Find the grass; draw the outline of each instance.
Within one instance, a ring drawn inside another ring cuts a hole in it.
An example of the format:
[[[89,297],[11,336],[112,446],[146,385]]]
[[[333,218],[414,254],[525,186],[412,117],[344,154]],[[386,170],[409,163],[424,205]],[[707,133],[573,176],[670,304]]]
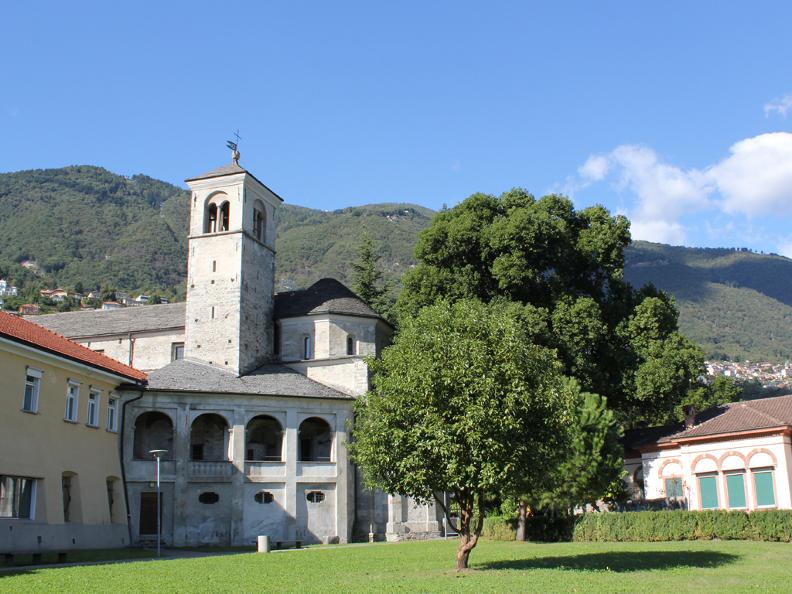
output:
[[[455,541],[434,541],[426,542],[316,548],[263,555],[248,554],[77,567],[24,570],[10,574],[0,574],[0,592],[251,592],[274,591],[316,592],[341,591],[409,591],[432,592],[450,591],[621,592],[792,592],[792,544],[736,541],[701,541],[662,543],[574,543],[542,544],[484,541],[471,553],[471,570],[458,574],[453,571]]]
[[[151,558],[155,556],[154,551],[136,548],[122,548],[118,549],[92,549],[68,551],[66,563],[84,563],[93,562]],[[32,554],[21,554],[14,556],[14,560],[9,564],[0,560],[0,568],[11,566],[24,566],[33,564]],[[43,553],[40,564],[51,564],[58,563],[58,557],[56,552],[51,553]]]

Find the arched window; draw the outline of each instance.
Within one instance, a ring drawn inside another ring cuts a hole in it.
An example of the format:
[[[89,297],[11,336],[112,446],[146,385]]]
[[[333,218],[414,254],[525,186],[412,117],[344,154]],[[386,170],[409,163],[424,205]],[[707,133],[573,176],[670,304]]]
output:
[[[166,414],[156,411],[149,411],[138,416],[135,422],[133,454],[135,459],[152,460],[151,450],[168,450],[162,458],[168,460],[172,459],[173,441],[173,425],[171,420]]]
[[[348,335],[347,340],[346,351],[347,355],[356,355],[356,348],[355,339],[353,335]]]
[[[331,462],[333,435],[331,429],[328,423],[322,419],[316,417],[312,417],[303,421],[299,428],[299,461],[308,461]]]
[[[217,228],[218,209],[216,204],[213,203],[208,206],[206,215],[205,219],[204,232],[207,233],[212,233],[216,232]]]
[[[229,231],[230,213],[230,206],[229,202],[224,202],[220,207],[220,212],[219,216],[220,222],[218,231]]]
[[[190,452],[192,460],[217,461],[224,461],[228,459],[228,425],[225,419],[218,414],[208,413],[199,416],[192,422],[190,441]]]
[[[312,343],[310,335],[306,335],[303,339],[303,359],[312,359]]]
[[[258,200],[254,203],[253,218],[253,233],[255,238],[259,241],[264,242],[266,229],[266,211],[264,205]]]
[[[283,431],[279,422],[271,416],[265,415],[259,415],[250,420],[246,428],[246,459],[250,461],[265,461],[278,462],[282,461],[282,453]]]

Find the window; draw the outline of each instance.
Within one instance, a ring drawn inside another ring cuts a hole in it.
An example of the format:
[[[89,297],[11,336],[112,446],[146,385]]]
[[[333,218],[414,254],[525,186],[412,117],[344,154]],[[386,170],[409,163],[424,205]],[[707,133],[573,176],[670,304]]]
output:
[[[114,506],[114,479],[108,478],[106,481],[106,486],[108,502],[109,510],[111,519],[113,518]]]
[[[228,202],[224,202],[220,208],[220,214],[219,216],[220,220],[219,231],[229,231],[230,209],[230,205]]]
[[[254,236],[258,241],[263,242],[264,240],[266,223],[265,222],[265,216],[263,210],[256,209],[254,211]]]
[[[303,341],[303,359],[312,359],[312,342],[310,336],[304,336]]]
[[[35,479],[23,477],[0,475],[0,518],[34,519],[35,495],[35,489],[36,483]]]
[[[775,506],[774,485],[773,469],[763,469],[761,470],[756,470],[752,472],[754,480],[757,507],[768,507]]]
[[[107,415],[107,422],[106,429],[109,431],[116,432],[118,429],[117,425],[118,421],[118,398],[108,398]]]
[[[673,477],[671,478],[666,478],[665,481],[666,499],[680,499],[683,497],[682,482],[682,477]]]
[[[307,494],[306,499],[311,503],[320,503],[324,500],[325,496],[323,492],[319,491],[312,491]]]
[[[219,495],[214,492],[204,492],[199,495],[199,502],[203,504],[216,504],[219,500]]]
[[[728,501],[728,508],[746,508],[746,500],[744,482],[744,472],[726,474],[726,481]]]
[[[78,413],[78,406],[80,386],[79,382],[69,380],[67,384],[67,391],[65,413],[64,419],[68,421],[75,422],[77,421]]]
[[[209,204],[208,209],[204,232],[207,233],[214,233],[217,229],[217,208],[216,204]]]
[[[355,340],[354,336],[348,334],[347,339],[347,345],[346,347],[347,355],[355,355],[356,353],[356,349]]]
[[[265,491],[260,491],[254,495],[254,499],[257,503],[262,504],[268,504],[274,502],[274,496],[271,492]]]
[[[72,496],[72,483],[70,475],[62,475],[62,490],[63,506],[64,522],[70,522],[70,516]]]
[[[22,411],[31,412],[38,412],[38,401],[41,379],[43,375],[41,371],[28,367],[27,369]]]
[[[99,419],[100,391],[91,389],[89,393],[87,408],[87,425],[97,428]]]
[[[702,509],[711,509],[719,507],[717,488],[717,475],[700,475],[698,477],[701,505]]]
[[[181,342],[177,343],[172,343],[171,361],[182,360],[184,357],[184,343]]]

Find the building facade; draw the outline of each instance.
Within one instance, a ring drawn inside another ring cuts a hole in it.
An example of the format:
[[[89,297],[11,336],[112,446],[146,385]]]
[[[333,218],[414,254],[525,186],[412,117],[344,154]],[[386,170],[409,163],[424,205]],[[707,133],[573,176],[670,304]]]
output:
[[[0,553],[116,547],[128,545],[127,511],[118,446],[119,421],[122,385],[142,385],[144,374],[15,316],[0,312],[0,512]]]
[[[629,486],[636,500],[666,503],[693,510],[718,509],[758,510],[765,509],[792,509],[792,395],[725,404],[696,415],[690,414],[684,425],[652,428],[630,432],[626,437],[626,466]]]
[[[186,181],[191,191],[186,303],[103,311],[75,312],[35,317],[35,321],[93,349],[150,372],[145,388],[121,391],[125,410],[122,435],[122,461],[125,469],[133,542],[144,542],[155,537],[156,504],[151,450],[168,450],[161,464],[163,487],[163,538],[168,545],[252,544],[260,533],[269,535],[273,541],[340,542],[363,538],[423,538],[440,534],[439,511],[433,506],[418,506],[401,498],[365,491],[359,471],[349,461],[346,447],[355,398],[368,389],[368,371],[364,356],[377,356],[390,340],[393,328],[344,285],[333,279],[323,279],[303,290],[274,294],[276,224],[281,199],[235,160],[229,165]]]

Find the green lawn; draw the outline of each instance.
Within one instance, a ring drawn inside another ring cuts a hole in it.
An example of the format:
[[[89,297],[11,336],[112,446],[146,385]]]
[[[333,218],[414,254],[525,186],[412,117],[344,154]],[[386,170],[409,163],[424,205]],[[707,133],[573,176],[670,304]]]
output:
[[[253,553],[177,560],[145,561],[94,566],[24,570],[11,574],[0,574],[0,592],[246,592],[297,591],[301,592],[400,591],[437,592],[441,591],[600,592],[753,592],[792,592],[792,544],[732,541],[699,541],[668,543],[581,543],[541,544],[506,542],[483,542],[471,553],[471,570],[458,574],[453,571],[455,541],[434,541],[430,542],[315,548],[262,555]]]

